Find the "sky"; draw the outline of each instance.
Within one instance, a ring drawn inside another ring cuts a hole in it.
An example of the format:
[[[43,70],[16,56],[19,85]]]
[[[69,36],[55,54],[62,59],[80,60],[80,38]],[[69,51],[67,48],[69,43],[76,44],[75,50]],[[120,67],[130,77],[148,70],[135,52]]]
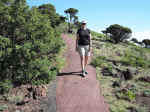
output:
[[[58,13],[65,16],[64,10],[65,10],[69,8],[75,8],[79,10],[78,14],[76,15],[79,17],[79,21],[85,20],[88,22],[87,27],[91,29],[92,30],[99,32],[102,30],[106,29],[108,27],[113,24],[118,24],[131,28],[131,29],[133,32],[132,37],[134,37],[138,39],[140,41],[146,38],[149,38],[150,40],[150,0],[27,0],[27,2],[31,7],[34,6],[38,6],[42,4],[50,3],[53,4],[56,8],[57,13]]]

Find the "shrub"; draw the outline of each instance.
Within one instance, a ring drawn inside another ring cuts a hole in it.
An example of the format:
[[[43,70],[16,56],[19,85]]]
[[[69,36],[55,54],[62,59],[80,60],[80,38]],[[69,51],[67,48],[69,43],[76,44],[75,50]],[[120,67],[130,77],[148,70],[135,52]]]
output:
[[[60,15],[56,13],[56,11],[55,7],[51,4],[50,3],[48,4],[44,4],[39,6],[38,9],[39,10],[41,14],[46,15],[49,17],[50,23],[53,28],[54,28],[60,24],[61,23],[65,22],[65,20],[66,18],[62,16],[60,16]]]
[[[9,80],[3,80],[5,81],[0,81],[0,94],[3,94],[9,91],[9,89],[13,87],[13,85],[11,81]]]
[[[144,43],[146,47],[149,45],[150,45],[150,39],[145,39],[141,42]]]
[[[134,101],[136,96],[136,95],[133,91],[129,90],[125,91],[127,92],[120,92],[118,93],[117,91],[116,95],[118,98],[123,99],[130,101]]]
[[[8,105],[0,105],[0,112],[4,112],[3,111],[8,109]]]
[[[143,96],[148,97],[150,97],[150,90],[144,90],[143,92]]]
[[[130,101],[135,100],[136,95],[135,94],[135,93],[129,90],[128,89],[127,93],[124,94],[128,97],[128,98]]]
[[[53,79],[54,79],[59,69],[57,64],[54,64],[58,61],[60,61],[56,58],[55,58],[57,54],[60,55],[59,53],[62,48],[65,45],[60,37],[60,31],[51,27],[50,21],[48,16],[40,13],[36,7],[32,7],[30,10],[28,6],[27,7],[25,0],[20,1],[18,0],[13,0],[15,1],[8,4],[10,5],[7,5],[9,1],[6,2],[2,8],[0,8],[0,13],[2,13],[0,19],[0,23],[4,24],[0,24],[0,28],[2,28],[0,31],[0,70],[1,74],[0,76],[0,80],[5,80],[7,81],[1,83],[2,88],[6,87],[5,86],[5,84],[11,85],[12,84],[7,82],[8,81],[12,82],[14,84],[24,84],[28,83],[33,84],[43,84],[48,83]],[[2,11],[3,7],[7,8],[6,9],[5,11]],[[0,5],[1,3],[6,1],[0,1]],[[7,15],[6,17],[6,13],[7,11]],[[4,91],[3,89],[1,90]]]
[[[102,56],[100,56],[96,57],[96,58],[92,60],[91,64],[96,67],[99,66],[100,67],[106,63],[105,59],[106,61],[106,57]]]
[[[136,38],[132,38],[131,41],[135,42],[133,43],[138,43],[138,40]]]
[[[122,63],[126,65],[129,65],[137,67],[141,67],[145,68],[149,67],[150,63],[149,65],[150,60],[146,60],[143,56],[139,56],[135,54],[132,52],[125,52],[125,56],[123,58],[122,56],[121,63]]]

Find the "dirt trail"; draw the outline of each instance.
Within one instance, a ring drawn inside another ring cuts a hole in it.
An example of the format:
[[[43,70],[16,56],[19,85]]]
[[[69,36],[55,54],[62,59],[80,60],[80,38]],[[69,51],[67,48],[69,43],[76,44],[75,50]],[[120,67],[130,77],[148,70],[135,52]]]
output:
[[[109,112],[109,107],[107,103],[106,104],[103,96],[102,96],[100,87],[99,82],[96,78],[96,69],[90,65],[88,64],[86,68],[87,72],[88,70],[88,75],[85,77],[84,78],[80,76],[80,72],[78,71],[81,71],[80,59],[79,55],[76,51],[75,53],[75,40],[71,38],[64,34],[62,34],[62,37],[67,45],[67,49],[65,54],[64,55],[66,58],[66,62],[67,64],[61,72],[57,77],[56,79],[57,83],[56,88],[56,106],[57,112]],[[89,62],[90,64],[91,59],[90,57]],[[93,55],[92,53],[91,57]]]

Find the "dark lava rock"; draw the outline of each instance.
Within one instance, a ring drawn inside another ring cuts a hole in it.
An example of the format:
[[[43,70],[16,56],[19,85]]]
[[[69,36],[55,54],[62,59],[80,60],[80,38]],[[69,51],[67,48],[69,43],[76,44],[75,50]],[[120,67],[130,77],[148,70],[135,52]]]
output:
[[[150,76],[146,76],[144,77],[140,77],[138,80],[146,82],[149,82],[150,84]]]
[[[102,70],[102,74],[105,76],[113,76],[112,72],[107,68],[103,68]]]
[[[133,79],[133,75],[130,70],[131,69],[127,69],[127,70],[122,72],[124,76],[125,80],[129,80]]]
[[[128,107],[127,110],[128,108],[129,112],[138,112],[138,110],[134,107]]]
[[[120,87],[121,85],[118,81],[114,81],[112,85],[115,89],[115,87]]]

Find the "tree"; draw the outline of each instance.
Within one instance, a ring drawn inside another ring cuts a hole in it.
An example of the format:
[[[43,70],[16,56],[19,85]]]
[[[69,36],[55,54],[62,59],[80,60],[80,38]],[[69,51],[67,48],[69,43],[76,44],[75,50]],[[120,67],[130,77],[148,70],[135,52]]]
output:
[[[122,42],[122,41],[130,38],[132,33],[131,29],[117,24],[112,24],[114,25],[110,25],[108,28],[107,27],[105,31],[103,31],[103,33],[108,34],[110,34],[111,39],[116,43]]]
[[[130,40],[136,43],[139,43],[137,39],[136,38],[133,38]]]
[[[68,24],[69,30],[67,31],[72,32],[71,24],[74,24],[78,19],[79,18],[75,15],[78,13],[78,10],[74,8],[70,8],[64,11],[66,13],[68,21]]]
[[[38,7],[38,8],[41,13],[48,16],[50,21],[50,25],[54,28],[60,24],[61,23],[65,22],[65,20],[66,18],[62,16],[60,16],[57,12],[56,14],[56,10],[55,7],[51,4],[44,4]]]
[[[11,81],[12,83],[23,84],[29,83],[32,84],[43,84],[47,83],[53,79],[56,75],[58,71],[58,67],[56,65],[56,54],[58,54],[60,50],[60,49],[63,45],[62,39],[58,37],[59,32],[56,33],[54,28],[50,25],[50,21],[49,16],[40,13],[38,9],[39,8],[33,7],[31,8],[27,5],[25,0],[3,0],[1,1],[0,2],[0,29],[1,27],[0,34],[0,85],[2,81],[7,82],[7,80]]]
[[[145,39],[141,41],[143,42],[141,43],[144,43],[145,47],[148,47],[150,44],[150,39]]]

